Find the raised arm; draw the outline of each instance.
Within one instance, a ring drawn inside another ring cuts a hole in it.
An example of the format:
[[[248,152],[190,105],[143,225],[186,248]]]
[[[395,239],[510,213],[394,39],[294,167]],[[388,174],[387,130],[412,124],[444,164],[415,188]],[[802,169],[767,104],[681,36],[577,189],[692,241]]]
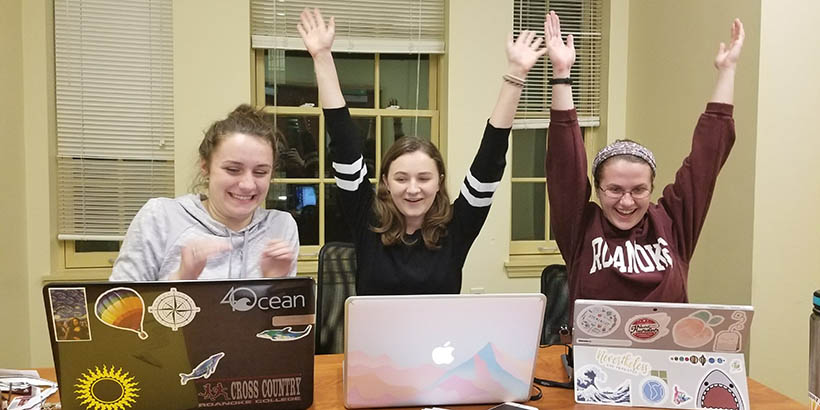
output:
[[[508,64],[498,99],[490,118],[490,124],[497,128],[511,128],[515,113],[523,87],[523,83],[529,71],[546,52],[546,48],[538,49],[544,40],[540,37],[536,38],[535,32],[529,31],[522,31],[514,41],[511,33],[508,39],[506,49]]]
[[[562,40],[559,16],[554,11],[550,11],[547,15],[544,24],[545,37],[549,58],[552,64],[552,75],[551,79],[565,79],[570,77],[570,71],[576,56],[572,34],[568,35],[566,45]],[[551,109],[565,111],[574,108],[571,85],[567,83],[557,83],[552,85],[552,96]]]
[[[718,52],[714,60],[714,64],[718,71],[718,76],[712,96],[710,101],[729,104],[733,104],[734,82],[736,67],[745,38],[745,34],[742,23],[739,19],[734,19],[731,30],[731,41],[728,46],[721,41]]]
[[[335,20],[332,16],[326,24],[319,10],[315,8],[311,10],[305,8],[301,14],[301,21],[297,25],[297,29],[300,34],[307,49],[313,58],[318,87],[320,102],[323,108],[330,109],[344,107],[345,101],[339,83],[335,65],[331,52],[331,48],[335,35]]]

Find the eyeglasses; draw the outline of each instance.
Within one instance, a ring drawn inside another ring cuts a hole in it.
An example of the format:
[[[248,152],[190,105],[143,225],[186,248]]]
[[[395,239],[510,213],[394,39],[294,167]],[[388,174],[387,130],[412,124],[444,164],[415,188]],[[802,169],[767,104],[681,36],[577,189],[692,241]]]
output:
[[[619,200],[628,193],[633,199],[645,199],[649,197],[651,190],[647,188],[643,187],[636,188],[632,190],[625,190],[621,188],[605,188],[598,188],[603,192],[605,196],[611,199]]]

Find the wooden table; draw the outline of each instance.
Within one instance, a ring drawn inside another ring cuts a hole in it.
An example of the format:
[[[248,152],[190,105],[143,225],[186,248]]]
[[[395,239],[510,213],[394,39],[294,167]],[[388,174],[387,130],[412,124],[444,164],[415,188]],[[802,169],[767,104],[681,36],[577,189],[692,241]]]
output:
[[[317,410],[343,409],[342,374],[342,364],[343,355],[315,355],[314,403],[311,408]],[[749,378],[749,391],[751,403],[750,407],[754,409],[777,410],[805,410],[805,406]],[[531,406],[541,409],[567,409],[590,410],[623,409],[623,406],[611,406],[576,404],[574,401],[573,390],[542,387],[543,397],[539,400],[526,403]],[[565,374],[559,358],[564,349],[559,346],[540,349],[535,377],[553,380],[564,380]],[[485,410],[492,406],[484,404],[471,406],[447,406],[447,408],[463,410]],[[56,376],[53,368],[39,369],[41,377],[56,381]],[[48,402],[55,402],[59,400],[56,394],[50,398]]]

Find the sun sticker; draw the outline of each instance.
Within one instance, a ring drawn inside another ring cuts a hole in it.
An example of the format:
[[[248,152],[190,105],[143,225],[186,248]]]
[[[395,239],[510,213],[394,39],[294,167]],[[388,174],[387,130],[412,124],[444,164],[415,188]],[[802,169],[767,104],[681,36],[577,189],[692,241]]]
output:
[[[131,407],[138,395],[139,388],[137,388],[138,382],[134,381],[134,377],[130,377],[128,372],[123,373],[121,368],[115,371],[113,366],[109,369],[104,364],[102,370],[97,367],[92,372],[89,368],[87,374],[83,373],[77,380],[76,388],[77,400],[81,401],[80,405],[85,406],[87,410],[124,410]]]

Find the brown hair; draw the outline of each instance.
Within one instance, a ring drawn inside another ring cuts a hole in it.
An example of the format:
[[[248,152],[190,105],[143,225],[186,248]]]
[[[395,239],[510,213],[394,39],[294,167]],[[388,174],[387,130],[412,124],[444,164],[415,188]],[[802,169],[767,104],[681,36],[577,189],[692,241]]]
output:
[[[594,172],[593,177],[594,186],[598,189],[600,188],[600,181],[602,177],[603,171],[608,164],[618,159],[624,160],[628,162],[645,164],[650,167],[651,173],[651,180],[650,178],[651,185],[650,190],[654,190],[654,181],[656,174],[654,167],[644,159],[634,155],[626,154],[618,154],[620,155],[615,155],[608,158],[599,164],[593,171]],[[628,142],[633,143],[645,148],[642,144],[636,142],[630,139],[619,139],[614,142]]]
[[[255,109],[247,104],[240,104],[224,119],[213,122],[206,132],[198,148],[199,160],[204,163],[204,168],[209,169],[212,156],[218,147],[225,138],[236,133],[251,135],[266,141],[272,147],[273,157],[273,166],[275,167],[278,149],[277,144],[277,136],[271,123],[265,119],[263,111]],[[193,185],[193,192],[207,191],[207,179],[200,171],[195,179]]]
[[[391,164],[399,157],[405,154],[421,151],[434,160],[438,170],[440,181],[440,186],[432,205],[424,216],[421,229],[425,247],[429,249],[436,249],[440,248],[439,240],[447,234],[447,224],[452,220],[452,207],[444,182],[446,174],[443,158],[439,150],[429,141],[417,137],[407,136],[399,139],[390,147],[383,157],[375,200],[373,206],[378,225],[370,227],[373,231],[381,234],[381,241],[386,246],[394,245],[400,241],[406,244],[412,243],[407,236],[405,219],[394,203],[385,182],[387,178]]]

